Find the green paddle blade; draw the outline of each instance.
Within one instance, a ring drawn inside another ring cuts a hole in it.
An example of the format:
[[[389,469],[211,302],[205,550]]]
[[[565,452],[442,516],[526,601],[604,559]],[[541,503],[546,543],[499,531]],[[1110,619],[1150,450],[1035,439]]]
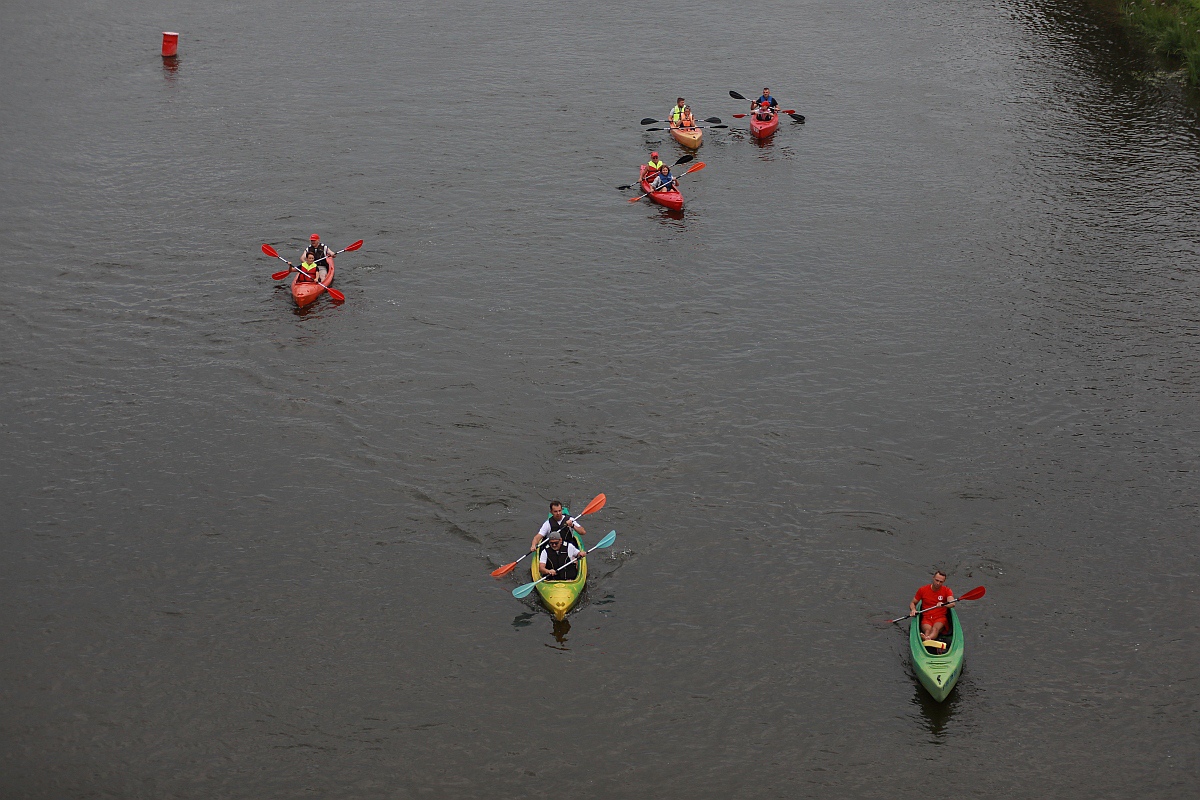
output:
[[[519,599],[528,596],[534,589],[537,582],[532,582],[523,585],[512,591],[513,596]]]
[[[610,547],[616,541],[616,531],[612,530],[588,551]]]

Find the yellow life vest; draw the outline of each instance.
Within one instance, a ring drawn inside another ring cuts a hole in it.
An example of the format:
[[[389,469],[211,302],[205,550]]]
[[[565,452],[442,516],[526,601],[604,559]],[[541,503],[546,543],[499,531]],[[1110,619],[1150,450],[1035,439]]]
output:
[[[691,110],[686,105],[682,108],[677,105],[674,105],[670,113],[670,120],[678,124],[682,121],[683,115]]]
[[[656,172],[663,166],[663,162],[653,159],[648,162],[648,166]]]

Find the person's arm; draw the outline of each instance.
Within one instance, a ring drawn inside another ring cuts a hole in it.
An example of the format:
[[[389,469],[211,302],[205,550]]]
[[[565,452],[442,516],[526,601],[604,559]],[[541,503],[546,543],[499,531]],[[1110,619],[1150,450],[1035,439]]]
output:
[[[550,531],[549,520],[543,523],[539,530],[533,538],[530,549],[532,551],[536,549],[540,543]]]
[[[543,551],[539,558],[539,572],[544,576],[551,576],[555,574],[555,571],[546,566],[547,556],[545,551]]]
[[[573,530],[581,536],[586,535],[586,531],[583,526],[578,523],[573,521],[571,525],[572,530]]]
[[[917,610],[918,596],[915,595],[913,599],[910,603],[910,610],[909,617],[916,616]]]
[[[952,607],[956,602],[952,590],[948,594],[943,601],[943,605],[947,607]]]

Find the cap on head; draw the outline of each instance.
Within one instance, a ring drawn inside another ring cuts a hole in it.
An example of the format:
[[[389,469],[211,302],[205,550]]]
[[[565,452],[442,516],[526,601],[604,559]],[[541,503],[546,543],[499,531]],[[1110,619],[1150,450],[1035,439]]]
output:
[[[655,151],[651,153],[651,157],[656,158],[658,158],[659,154],[657,151]]]
[[[320,238],[319,234],[313,233],[310,237],[310,241],[318,241]]]
[[[551,541],[557,540],[562,541],[562,535],[561,530],[552,530],[549,534],[548,539]]]

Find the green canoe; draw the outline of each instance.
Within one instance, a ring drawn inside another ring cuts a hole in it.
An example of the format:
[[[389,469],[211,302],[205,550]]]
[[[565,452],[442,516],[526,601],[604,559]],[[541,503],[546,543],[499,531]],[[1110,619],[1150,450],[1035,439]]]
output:
[[[944,651],[936,654],[923,645],[920,635],[920,614],[914,616],[910,624],[910,647],[914,671],[920,682],[937,702],[944,701],[955,685],[961,673],[964,660],[964,640],[956,611],[952,606],[948,611],[948,632],[944,629],[940,638],[949,645]]]
[[[578,560],[578,576],[573,580],[546,580],[537,584],[536,588],[543,602],[553,614],[556,620],[562,620],[577,602],[585,587],[587,575],[587,560],[585,555]],[[542,577],[539,568],[539,558],[534,558],[532,564],[532,576],[535,581]],[[577,548],[583,552],[583,543],[577,533],[571,532]]]

